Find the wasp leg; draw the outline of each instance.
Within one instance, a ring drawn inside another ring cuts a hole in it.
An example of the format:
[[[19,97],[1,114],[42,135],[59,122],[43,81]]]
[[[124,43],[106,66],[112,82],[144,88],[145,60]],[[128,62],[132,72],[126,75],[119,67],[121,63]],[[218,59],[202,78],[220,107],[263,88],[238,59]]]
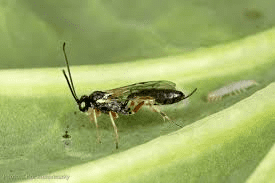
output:
[[[97,116],[101,115],[99,114],[101,113],[95,110],[96,109],[89,108],[88,110],[88,114],[90,117],[90,119],[92,122],[93,120],[96,126],[97,140],[98,143],[101,143],[101,139],[99,130],[97,120]]]
[[[182,128],[182,127],[183,126],[179,125],[169,118],[165,113],[161,111],[157,108],[155,107],[151,104],[149,104],[149,105],[152,110],[152,111],[157,112],[163,117],[164,120],[164,122],[166,118],[169,122],[171,122],[176,125]]]
[[[99,130],[97,120],[96,110],[94,108],[93,112],[94,120],[96,126],[97,138],[98,143],[101,143],[101,139]]]
[[[132,114],[134,114],[138,112],[144,104],[144,101],[143,101],[137,105],[132,111]]]
[[[119,136],[118,135],[118,131],[116,125],[114,121],[114,118],[117,118],[117,114],[111,111],[109,111],[109,115],[114,129],[116,137],[116,149],[118,149],[118,140]]]

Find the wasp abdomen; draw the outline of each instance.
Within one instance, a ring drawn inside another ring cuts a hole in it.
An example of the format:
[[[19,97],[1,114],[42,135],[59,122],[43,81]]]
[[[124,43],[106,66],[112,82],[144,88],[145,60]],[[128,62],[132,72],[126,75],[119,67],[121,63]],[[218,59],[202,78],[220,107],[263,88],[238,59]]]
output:
[[[157,104],[164,105],[176,103],[184,99],[184,94],[180,91],[168,89],[144,89],[146,90],[141,90],[141,91],[130,94],[127,99],[129,99],[127,100],[133,99],[136,97],[144,97],[148,96],[154,98]]]
[[[184,95],[181,91],[173,90],[167,91],[163,90],[165,91],[161,91],[158,93],[158,97],[156,98],[156,102],[159,103],[163,105],[176,103],[184,99],[185,96]]]

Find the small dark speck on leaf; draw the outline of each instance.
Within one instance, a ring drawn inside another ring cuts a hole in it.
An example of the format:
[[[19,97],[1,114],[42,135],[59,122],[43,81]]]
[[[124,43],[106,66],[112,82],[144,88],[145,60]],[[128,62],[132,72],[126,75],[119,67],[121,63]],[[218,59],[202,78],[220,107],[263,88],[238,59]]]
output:
[[[70,138],[72,136],[68,135],[68,131],[65,131],[65,135],[63,135],[63,138]]]

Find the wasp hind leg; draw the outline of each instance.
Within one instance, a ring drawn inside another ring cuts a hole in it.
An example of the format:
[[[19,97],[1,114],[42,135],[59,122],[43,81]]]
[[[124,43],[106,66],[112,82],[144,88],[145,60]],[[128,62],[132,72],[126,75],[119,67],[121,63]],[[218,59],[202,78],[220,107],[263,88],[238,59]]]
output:
[[[131,112],[131,114],[135,114],[136,113],[141,109],[144,104],[144,101],[141,102],[137,105],[135,107]]]
[[[158,112],[163,118],[164,122],[166,118],[169,122],[171,122],[179,127],[183,128],[182,127],[182,126],[176,123],[168,117],[165,113],[161,111],[153,105],[151,104],[149,104],[149,108],[154,112]]]
[[[114,129],[116,138],[116,149],[118,149],[118,138],[119,140],[118,131],[116,125],[114,121],[114,120],[118,118],[118,114],[114,112],[110,111],[109,110],[109,115]]]
[[[91,121],[95,121],[94,122],[96,126],[97,140],[98,143],[101,143],[101,139],[98,125],[97,118],[99,115],[100,117],[101,112],[95,109],[89,108],[88,110],[88,114],[90,118]]]

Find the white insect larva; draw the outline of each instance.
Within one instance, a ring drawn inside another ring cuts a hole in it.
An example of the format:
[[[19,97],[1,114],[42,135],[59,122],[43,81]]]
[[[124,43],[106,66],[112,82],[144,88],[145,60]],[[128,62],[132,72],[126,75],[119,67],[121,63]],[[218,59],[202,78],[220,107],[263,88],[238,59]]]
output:
[[[241,91],[245,91],[247,87],[248,88],[254,85],[258,85],[258,83],[254,80],[243,80],[241,81],[232,83],[217,90],[213,91],[209,93],[207,98],[208,102],[212,102],[214,101],[221,100],[223,96],[228,95],[232,95],[232,93],[237,94],[241,93]]]

